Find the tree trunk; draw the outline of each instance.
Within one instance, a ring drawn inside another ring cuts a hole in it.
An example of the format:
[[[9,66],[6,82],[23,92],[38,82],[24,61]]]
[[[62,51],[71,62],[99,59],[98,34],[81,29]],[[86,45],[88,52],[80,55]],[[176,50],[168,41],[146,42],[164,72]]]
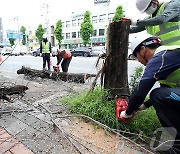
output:
[[[68,73],[62,72],[58,73],[54,71],[55,72],[49,71],[37,70],[29,68],[22,66],[22,68],[18,70],[17,69],[17,74],[24,74],[26,76],[33,77],[31,78],[36,77],[47,78],[55,80],[61,79],[59,80],[66,81],[80,83],[85,83],[86,80],[91,77],[96,77],[96,74],[79,73],[78,74],[76,73]]]
[[[104,83],[104,87],[109,90],[113,97],[117,95],[129,95],[128,77],[127,72],[127,65],[128,45],[129,33],[130,21],[128,20],[124,20],[126,21],[121,20],[120,21],[114,22],[110,24],[108,28],[107,41],[107,48],[106,55],[107,57],[105,63],[105,70]]]

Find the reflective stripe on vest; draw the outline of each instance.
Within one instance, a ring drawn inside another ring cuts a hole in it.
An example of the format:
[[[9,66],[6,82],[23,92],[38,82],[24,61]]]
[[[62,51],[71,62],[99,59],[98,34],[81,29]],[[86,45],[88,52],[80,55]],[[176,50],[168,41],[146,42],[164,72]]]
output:
[[[160,80],[158,81],[159,83],[167,85],[173,88],[178,87],[180,87],[180,68],[170,74],[165,80]]]
[[[180,68],[176,70],[168,75],[168,77],[164,80],[160,80],[158,81],[159,83],[167,85],[173,88],[178,87],[180,87]],[[156,54],[161,51],[166,50],[173,50],[177,48],[177,46],[160,46],[160,47],[156,49],[155,54]],[[162,56],[162,62],[164,62],[164,56],[165,52]]]
[[[42,42],[42,53],[50,53],[49,48],[49,42],[44,43],[46,42]]]
[[[165,45],[179,45],[180,48],[180,21],[177,22],[166,22],[160,25],[152,26],[146,26],[146,29],[149,34],[158,36],[162,41],[161,43]],[[167,3],[163,3],[159,9],[156,15],[156,16],[160,15],[162,11],[163,11],[166,4]],[[152,19],[152,14],[151,17]]]
[[[72,56],[71,52],[70,52],[66,50],[65,49],[65,53],[63,57],[65,59],[70,58]]]

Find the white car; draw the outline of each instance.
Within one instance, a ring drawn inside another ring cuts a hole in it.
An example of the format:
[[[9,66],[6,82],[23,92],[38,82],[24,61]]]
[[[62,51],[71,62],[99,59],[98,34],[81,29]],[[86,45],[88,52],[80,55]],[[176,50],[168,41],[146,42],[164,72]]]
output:
[[[94,56],[98,56],[104,53],[106,53],[105,46],[94,46],[96,47],[92,47],[92,55]]]
[[[57,54],[57,49],[59,48],[55,47],[53,47],[51,48],[52,52],[51,53],[54,58]]]

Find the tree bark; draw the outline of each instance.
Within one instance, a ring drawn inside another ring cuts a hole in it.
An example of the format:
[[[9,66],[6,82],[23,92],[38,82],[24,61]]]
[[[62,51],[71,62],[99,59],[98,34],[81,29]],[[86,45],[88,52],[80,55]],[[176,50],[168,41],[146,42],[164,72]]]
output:
[[[128,48],[129,30],[130,24],[130,20],[119,20],[119,21],[111,23],[108,28],[107,41],[107,47],[105,65],[105,66],[104,87],[109,90],[112,95],[112,96],[121,95],[129,95],[128,77],[127,70],[127,62]]]
[[[28,76],[32,78],[35,77],[47,78],[55,80],[61,79],[59,80],[66,81],[80,83],[85,83],[86,80],[91,77],[96,77],[96,74],[79,73],[78,74],[76,73],[68,73],[62,72],[58,73],[54,71],[52,72],[53,71],[49,71],[37,70],[33,69],[22,66],[22,68],[18,70],[17,69],[17,74],[25,74],[23,75]]]

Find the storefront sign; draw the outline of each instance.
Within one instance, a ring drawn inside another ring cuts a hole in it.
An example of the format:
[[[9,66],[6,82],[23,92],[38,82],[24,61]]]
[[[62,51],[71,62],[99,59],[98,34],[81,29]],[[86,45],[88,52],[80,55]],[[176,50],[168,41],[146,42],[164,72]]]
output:
[[[94,0],[94,4],[99,4],[106,3],[110,3],[110,0]]]

